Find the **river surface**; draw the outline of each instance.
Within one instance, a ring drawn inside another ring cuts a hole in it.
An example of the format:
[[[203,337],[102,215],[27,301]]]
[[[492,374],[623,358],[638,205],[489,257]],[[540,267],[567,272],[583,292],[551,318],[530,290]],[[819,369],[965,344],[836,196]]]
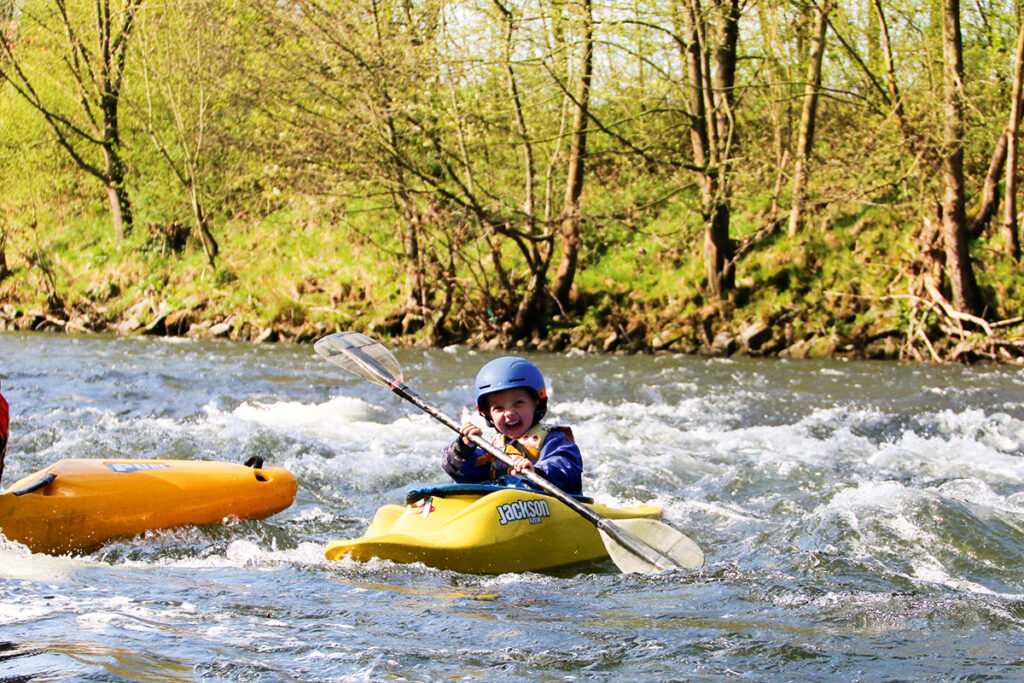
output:
[[[552,385],[551,420],[572,427],[585,458],[584,491],[605,503],[664,505],[666,521],[696,539],[707,555],[700,571],[624,576],[609,561],[552,574],[472,576],[411,565],[325,561],[322,546],[331,539],[359,536],[379,505],[402,501],[407,489],[447,482],[438,460],[452,433],[385,389],[350,376],[317,356],[311,347],[156,339],[0,334],[2,391],[12,406],[12,434],[4,485],[64,457],[179,458],[243,461],[255,454],[298,475],[299,489],[294,506],[264,521],[153,532],[74,557],[49,557],[0,540],[0,681],[524,681],[882,681],[1021,680],[1024,676],[1024,372],[1017,366],[931,366],[873,362],[533,355]],[[395,351],[411,387],[459,420],[473,418],[471,379],[490,355],[461,348]]]

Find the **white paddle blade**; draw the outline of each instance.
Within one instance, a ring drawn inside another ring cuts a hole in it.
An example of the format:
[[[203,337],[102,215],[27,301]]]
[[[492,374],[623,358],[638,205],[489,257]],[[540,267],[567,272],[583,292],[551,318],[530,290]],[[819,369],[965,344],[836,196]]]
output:
[[[390,388],[402,382],[402,370],[394,356],[385,346],[365,335],[350,331],[344,331],[323,337],[314,343],[314,350],[327,360],[343,368],[364,379]]]
[[[688,569],[698,569],[704,565],[704,554],[698,545],[685,534],[658,520],[640,518],[636,519],[617,519],[613,521],[614,528],[637,538],[656,550],[663,556],[658,563],[653,562],[621,544],[602,529],[601,536],[612,560],[623,572],[648,574],[660,572],[675,566]]]

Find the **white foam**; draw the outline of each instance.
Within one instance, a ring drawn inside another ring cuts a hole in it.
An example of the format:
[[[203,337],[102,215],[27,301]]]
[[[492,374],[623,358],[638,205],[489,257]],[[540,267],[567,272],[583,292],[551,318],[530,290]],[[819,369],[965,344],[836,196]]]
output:
[[[298,402],[286,401],[271,403],[243,403],[231,413],[236,418],[256,424],[277,429],[317,432],[326,425],[350,422],[366,422],[384,412],[380,407],[357,398],[338,396],[322,404],[306,404]],[[214,415],[219,411],[208,405],[207,412]]]
[[[992,482],[1024,483],[1024,458],[997,450],[976,439],[957,437],[950,438],[923,436],[913,432],[904,432],[893,444],[883,446],[864,463],[875,471],[875,477],[883,473],[893,477],[908,476],[934,478],[964,478],[977,477]]]
[[[51,605],[28,600],[20,600],[18,601],[0,601],[0,625],[12,625],[24,623],[31,623],[43,618],[54,612],[55,608]]]
[[[409,439],[410,436],[421,437],[425,434],[439,436],[445,433],[444,427],[424,414],[408,413],[391,422],[380,420],[386,412],[380,407],[355,398],[337,397],[323,404],[306,404],[291,402],[281,402],[269,404],[244,404],[235,409],[229,416],[217,413],[216,409],[211,409],[211,421],[229,430],[251,431],[253,425],[295,437],[341,444],[372,440],[413,443],[419,442],[421,438]]]
[[[190,557],[182,558],[166,557],[155,560],[125,560],[120,566],[143,569],[161,567],[204,569],[232,567],[239,568],[271,568],[283,565],[320,565],[327,562],[322,544],[309,542],[301,542],[294,548],[278,549],[273,542],[268,546],[257,543],[249,539],[237,539],[229,543],[222,554],[211,554],[200,557]]]
[[[67,556],[55,556],[33,553],[22,544],[8,541],[0,534],[0,577],[17,580],[22,579],[45,584],[55,582],[64,583],[77,571],[93,564],[88,561]]]
[[[225,552],[225,559],[233,566],[261,566],[269,564],[276,565],[288,564],[319,565],[326,564],[327,560],[324,555],[324,548],[320,543],[303,542],[294,548],[284,550],[262,547],[248,540],[237,540],[230,543]]]

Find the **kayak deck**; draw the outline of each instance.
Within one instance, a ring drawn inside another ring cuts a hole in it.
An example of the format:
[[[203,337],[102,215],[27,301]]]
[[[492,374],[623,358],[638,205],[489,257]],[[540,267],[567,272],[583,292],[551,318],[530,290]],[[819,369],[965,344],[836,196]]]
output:
[[[327,544],[325,554],[328,559],[337,560],[347,556],[359,562],[379,558],[401,563],[420,562],[432,567],[467,573],[480,574],[550,570],[574,564],[606,560],[609,556],[599,533],[593,525],[554,497],[531,488],[455,484],[411,492],[406,506],[386,505],[380,508],[363,536],[355,539],[334,541]],[[647,505],[616,508],[580,499],[600,515],[612,519],[659,518],[663,508]]]
[[[250,467],[239,463],[212,461],[108,459],[65,459],[20,479],[0,494],[0,531],[8,540],[20,542],[34,552],[61,554],[88,550],[114,538],[133,536],[145,531],[191,524],[200,525],[216,524],[232,519],[262,519],[291,506],[297,490],[296,477],[282,467]]]

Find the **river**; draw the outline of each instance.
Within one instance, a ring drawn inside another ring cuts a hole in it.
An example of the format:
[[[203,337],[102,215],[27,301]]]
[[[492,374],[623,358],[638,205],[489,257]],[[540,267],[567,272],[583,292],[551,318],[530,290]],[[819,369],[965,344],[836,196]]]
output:
[[[411,565],[324,560],[326,541],[359,535],[379,505],[403,500],[406,489],[446,482],[438,460],[451,432],[383,388],[349,376],[314,353],[312,347],[166,339],[0,333],[2,390],[12,407],[12,433],[4,484],[64,457],[110,457],[244,460],[256,454],[297,474],[300,486],[294,506],[264,521],[160,531],[111,543],[85,556],[49,557],[0,540],[0,681],[81,681],[722,681],[873,681],[1020,680],[1024,675],[1024,375],[1019,367],[910,365],[890,362],[794,361],[658,356],[531,355],[550,381],[552,421],[572,426],[585,458],[584,492],[606,503],[664,505],[666,521],[699,542],[708,560],[701,571],[624,576],[609,562],[551,574],[472,576]],[[472,418],[471,378],[490,355],[461,348],[395,350],[411,387],[458,419]]]

